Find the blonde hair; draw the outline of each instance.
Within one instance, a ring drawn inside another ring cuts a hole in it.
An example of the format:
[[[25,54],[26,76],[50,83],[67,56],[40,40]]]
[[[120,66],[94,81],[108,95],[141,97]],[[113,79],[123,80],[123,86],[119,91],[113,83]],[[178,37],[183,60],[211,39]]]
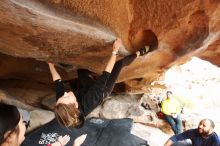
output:
[[[57,118],[58,122],[62,125],[66,127],[73,126],[73,127],[77,126],[82,123],[81,122],[79,116],[80,116],[80,112],[75,106],[75,104],[64,104],[60,103],[56,105],[54,110],[56,118]]]

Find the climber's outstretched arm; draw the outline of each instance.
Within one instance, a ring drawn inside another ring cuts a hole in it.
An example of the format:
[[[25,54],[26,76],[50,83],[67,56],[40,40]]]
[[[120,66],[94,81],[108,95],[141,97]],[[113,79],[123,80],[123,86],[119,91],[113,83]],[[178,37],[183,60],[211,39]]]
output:
[[[53,81],[55,81],[59,79],[61,79],[61,78],[55,67],[53,63],[48,63],[48,64],[50,71],[50,72],[52,76]]]
[[[121,45],[122,47],[122,43],[121,39],[117,38],[114,43],[113,46],[113,51],[111,56],[106,66],[105,71],[111,73],[112,70],[116,61],[117,54],[120,47]]]

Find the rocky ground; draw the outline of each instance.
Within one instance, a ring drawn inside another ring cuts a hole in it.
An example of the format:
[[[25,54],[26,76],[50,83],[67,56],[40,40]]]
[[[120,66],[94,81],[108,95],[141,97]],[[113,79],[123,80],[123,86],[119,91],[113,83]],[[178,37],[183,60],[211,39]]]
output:
[[[157,103],[157,99],[150,98],[149,94],[138,93],[136,94],[123,93],[119,94],[113,94],[109,97],[89,115],[87,117],[97,117],[110,119],[127,118],[132,118],[138,116],[146,116],[144,123],[134,123],[131,133],[136,135],[147,140],[151,146],[162,146],[165,141],[173,134],[168,124],[163,120],[157,118],[156,113],[159,109]],[[41,90],[34,89],[30,89],[22,90],[18,88],[6,88],[0,91],[0,99],[4,102],[17,105],[19,107],[29,110],[31,115],[31,126],[28,130],[28,132],[52,120],[54,117],[52,110],[55,104],[55,95],[52,89],[48,90],[50,88],[41,88]],[[194,128],[197,126],[199,121],[204,115],[196,113],[191,113],[186,109],[184,114],[182,116],[184,120],[185,129]],[[148,104],[149,106],[146,110],[141,104],[143,103]],[[212,114],[207,112],[202,114]],[[160,141],[158,141],[158,137],[160,137]]]

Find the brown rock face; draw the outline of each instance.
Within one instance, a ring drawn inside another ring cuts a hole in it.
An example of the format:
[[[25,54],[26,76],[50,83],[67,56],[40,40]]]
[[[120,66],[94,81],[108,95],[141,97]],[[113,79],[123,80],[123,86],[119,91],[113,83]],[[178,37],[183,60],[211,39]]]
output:
[[[121,53],[134,52],[145,44],[151,44],[155,41],[154,34],[159,41],[159,45],[158,49],[143,57],[138,58],[129,66],[123,69],[118,81],[125,81],[130,79],[146,77],[150,80],[156,76],[169,66],[186,60],[192,56],[197,56],[203,59],[210,61],[216,65],[220,65],[219,55],[220,56],[220,0],[174,0],[170,1],[156,0],[150,0],[146,1],[140,0],[110,0],[80,0],[82,1],[66,0],[0,0],[0,54],[0,79],[16,79],[31,80],[43,82],[48,82],[49,74],[45,62],[50,61],[63,63],[72,65],[71,72],[64,70],[62,74],[72,79],[75,75],[76,68],[86,68],[96,73],[100,73],[103,69],[110,55],[112,43],[116,37],[122,38],[123,42],[127,49],[120,49]],[[143,31],[149,32],[144,36]]]

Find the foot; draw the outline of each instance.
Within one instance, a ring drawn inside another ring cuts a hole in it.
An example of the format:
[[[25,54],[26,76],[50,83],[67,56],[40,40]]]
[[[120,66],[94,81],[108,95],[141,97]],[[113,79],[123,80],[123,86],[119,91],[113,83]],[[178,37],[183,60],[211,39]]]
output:
[[[140,49],[140,50],[136,52],[137,56],[142,56],[148,53],[149,51],[150,53],[150,46],[144,46],[144,47]]]

